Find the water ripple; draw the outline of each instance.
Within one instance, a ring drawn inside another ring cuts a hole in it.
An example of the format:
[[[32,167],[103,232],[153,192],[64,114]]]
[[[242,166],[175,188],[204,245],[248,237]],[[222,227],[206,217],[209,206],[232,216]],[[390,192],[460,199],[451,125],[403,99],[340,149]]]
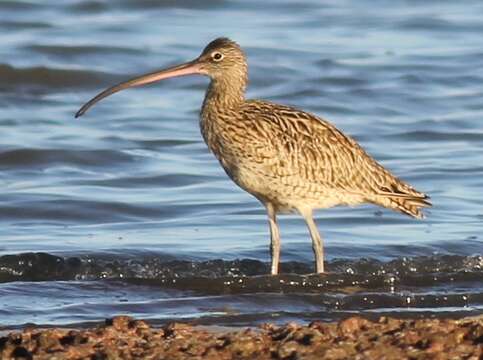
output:
[[[44,67],[17,68],[7,64],[0,64],[0,76],[2,83],[0,86],[0,90],[4,91],[8,91],[15,87],[22,87],[29,88],[33,87],[60,90],[67,88],[88,88],[97,87],[110,81],[112,82],[119,78],[113,75],[100,72],[79,70],[63,69],[59,69]]]

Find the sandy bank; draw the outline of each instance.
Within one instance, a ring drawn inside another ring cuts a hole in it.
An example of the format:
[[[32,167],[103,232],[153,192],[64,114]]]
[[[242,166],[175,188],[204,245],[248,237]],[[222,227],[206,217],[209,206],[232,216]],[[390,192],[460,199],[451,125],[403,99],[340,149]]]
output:
[[[267,324],[254,328],[231,331],[175,323],[159,328],[152,328],[146,322],[122,316],[106,321],[105,325],[83,330],[49,329],[26,329],[0,338],[0,353],[2,359],[18,358],[27,359],[215,359],[429,359],[479,359],[483,357],[483,317],[454,320],[427,319],[405,320],[382,317],[375,322],[359,317],[352,317],[337,323],[312,322],[308,327],[290,323],[283,326]]]

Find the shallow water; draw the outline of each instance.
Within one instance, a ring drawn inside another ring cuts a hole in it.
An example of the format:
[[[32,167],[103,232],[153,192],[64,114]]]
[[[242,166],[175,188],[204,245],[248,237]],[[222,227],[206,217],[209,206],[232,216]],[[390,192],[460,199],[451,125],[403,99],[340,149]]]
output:
[[[263,8],[255,1],[219,2],[131,0],[117,1],[44,1],[0,1],[0,129],[3,135],[0,144],[0,281],[0,313],[4,329],[25,324],[82,324],[118,314],[130,314],[157,322],[191,318],[201,323],[250,324],[265,321],[336,319],[348,313],[459,316],[483,312],[483,244],[481,240],[483,167],[482,89],[483,71],[483,5],[479,2],[405,1],[388,3],[380,1],[299,1],[267,2]],[[256,200],[235,186],[226,176],[201,139],[197,118],[207,79],[191,77],[166,81],[153,86],[122,92],[101,102],[80,120],[72,117],[81,105],[101,89],[132,76],[196,57],[207,42],[221,35],[235,39],[246,49],[250,68],[249,96],[290,104],[321,115],[358,140],[381,163],[420,190],[430,194],[434,205],[423,222],[371,206],[331,209],[318,212],[317,222],[325,240],[329,276],[302,275],[311,271],[312,255],[308,233],[301,219],[293,215],[281,217],[283,276],[268,277],[268,230],[263,209]]]

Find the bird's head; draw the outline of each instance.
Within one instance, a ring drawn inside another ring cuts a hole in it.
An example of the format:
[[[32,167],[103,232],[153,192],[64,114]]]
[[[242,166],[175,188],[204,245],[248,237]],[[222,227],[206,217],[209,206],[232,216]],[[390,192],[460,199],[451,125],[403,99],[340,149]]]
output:
[[[199,57],[186,63],[140,76],[113,86],[101,92],[81,107],[75,116],[78,117],[83,115],[88,109],[101,100],[106,97],[127,88],[134,87],[156,82],[168,78],[197,74],[208,76],[216,83],[224,84],[228,88],[233,87],[236,83],[243,92],[247,81],[247,65],[245,56],[241,48],[237,43],[226,38],[218,38],[209,43],[205,48]]]
[[[237,43],[227,38],[218,38],[208,44],[199,57],[195,60],[198,64],[202,73],[214,79],[228,78],[234,76],[242,77],[246,76],[247,68],[245,54]]]

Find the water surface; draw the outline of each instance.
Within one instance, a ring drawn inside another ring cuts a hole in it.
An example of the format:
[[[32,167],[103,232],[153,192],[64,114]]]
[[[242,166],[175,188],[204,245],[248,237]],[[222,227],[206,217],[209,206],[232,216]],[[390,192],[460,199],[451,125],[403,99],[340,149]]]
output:
[[[87,323],[122,313],[161,322],[184,319],[205,323],[252,324],[262,321],[336,319],[349,313],[460,316],[483,312],[482,204],[483,165],[483,99],[483,6],[480,2],[402,1],[317,1],[221,2],[126,0],[117,2],[76,0],[46,1],[0,1],[0,130],[3,136],[0,145],[0,299],[1,327],[10,328],[33,322],[46,325]],[[228,179],[201,139],[197,117],[207,83],[205,78],[189,77],[122,92],[100,103],[81,119],[72,118],[81,105],[100,90],[129,77],[195,58],[206,44],[217,36],[227,36],[239,42],[246,51],[250,68],[249,96],[293,105],[323,116],[354,137],[386,167],[432,197],[433,207],[422,222],[373,206],[328,209],[317,213],[317,221],[325,242],[330,276],[311,276],[312,254],[309,235],[301,218],[292,215],[281,217],[283,275],[273,278],[265,275],[268,270],[268,228],[262,206]]]

